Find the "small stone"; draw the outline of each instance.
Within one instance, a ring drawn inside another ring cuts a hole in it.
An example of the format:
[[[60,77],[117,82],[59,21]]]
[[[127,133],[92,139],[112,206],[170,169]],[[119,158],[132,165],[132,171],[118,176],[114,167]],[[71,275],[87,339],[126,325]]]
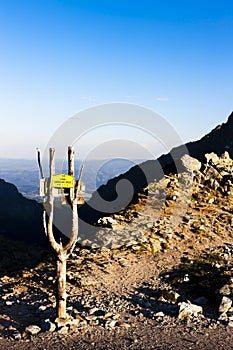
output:
[[[41,330],[41,328],[39,326],[35,325],[31,325],[25,328],[25,330],[26,332],[32,335],[34,335],[38,334]]]
[[[232,328],[233,328],[233,321],[229,321],[227,327]]]
[[[221,295],[225,295],[226,296],[231,294],[231,289],[229,285],[227,284],[223,286],[219,291],[219,292]]]
[[[68,326],[71,327],[71,326],[80,327],[82,325],[87,324],[87,321],[83,319],[82,321],[81,321],[77,319],[73,319],[71,324]]]
[[[99,311],[100,310],[96,307],[93,308],[89,310],[89,315],[93,315]]]
[[[208,154],[209,153],[205,154],[205,157],[207,161],[207,163],[218,164],[219,162],[219,157],[213,152],[210,153]]]
[[[185,283],[190,281],[189,276],[188,274],[185,274],[184,277],[180,278],[179,282],[181,283]]]
[[[185,282],[189,282],[190,280],[189,275],[187,273],[184,277],[183,281]]]
[[[232,304],[232,300],[229,298],[225,296],[223,296],[221,303],[219,307],[219,312],[221,313],[225,313],[231,308]]]
[[[183,165],[189,172],[198,171],[201,169],[201,162],[200,162],[196,159],[192,157],[187,154],[185,154],[185,155],[181,157],[181,161]]]
[[[162,248],[161,243],[159,240],[153,240],[151,239],[149,243],[150,243],[149,248],[149,249],[152,253],[153,254],[157,253],[157,252],[161,251]]]
[[[126,328],[126,329],[130,328],[130,324],[123,322],[119,324],[119,327]]]
[[[72,317],[68,317],[63,319],[61,318],[57,318],[55,319],[55,323],[59,329],[64,326],[70,325],[72,322]]]
[[[113,226],[117,225],[117,221],[111,217],[102,217],[104,218],[100,218],[98,221],[98,224],[101,226],[113,228]]]
[[[161,311],[156,313],[153,315],[156,317],[164,317],[165,316],[163,312]]]
[[[114,328],[116,325],[117,321],[113,320],[108,320],[110,321],[106,321],[105,326],[106,328],[111,327],[109,328]]]
[[[73,321],[73,323],[77,325],[77,326],[80,325],[86,325],[87,324],[87,320],[80,316],[79,319],[76,315],[75,318]]]
[[[48,319],[45,320],[44,319],[41,323],[41,326],[43,331],[54,332],[56,329],[56,325],[53,323]]]
[[[109,318],[113,316],[113,313],[112,312],[108,312],[107,313],[106,312],[104,316],[105,320],[107,318]]]
[[[228,321],[228,317],[226,313],[222,313],[219,317],[218,320],[221,321]]]
[[[21,333],[17,331],[18,332],[14,332],[11,336],[12,338],[16,340],[20,340],[22,337]]]
[[[185,303],[187,302],[183,302],[179,304],[180,306],[178,317],[178,318],[182,320],[183,319],[188,318],[192,316],[196,316],[200,313],[201,315],[203,312],[203,311],[202,307],[194,304],[189,303],[191,302]]]
[[[68,330],[69,330],[67,326],[62,326],[58,331],[59,334],[64,335],[68,334]]]
[[[98,317],[95,315],[88,315],[90,316],[86,316],[86,320],[89,321],[93,321],[97,320]]]
[[[8,300],[5,302],[7,306],[9,306],[13,305],[13,302]]]
[[[93,320],[90,320],[89,323],[90,326],[95,326],[99,324],[99,320],[97,319]]]
[[[113,314],[112,317],[113,320],[118,320],[120,317],[120,315],[118,314]]]
[[[45,311],[47,307],[48,306],[42,305],[40,306],[39,306],[38,310],[41,311]]]
[[[218,269],[222,268],[221,267],[221,265],[217,263],[213,265]]]
[[[150,222],[146,224],[146,227],[149,229],[153,228],[154,224],[153,222]]]
[[[69,330],[70,333],[73,333],[77,331],[77,324],[73,323],[75,324],[70,325]]]

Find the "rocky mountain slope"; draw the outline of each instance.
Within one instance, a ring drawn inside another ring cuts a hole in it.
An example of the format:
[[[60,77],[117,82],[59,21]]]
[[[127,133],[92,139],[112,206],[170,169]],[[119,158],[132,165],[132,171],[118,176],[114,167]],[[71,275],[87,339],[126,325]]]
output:
[[[232,349],[233,309],[233,236],[232,232],[233,214],[233,161],[226,149],[232,152],[230,143],[233,115],[226,122],[199,141],[187,145],[191,155],[195,154],[196,158],[183,154],[184,147],[174,149],[170,155],[162,156],[157,162],[151,161],[133,169],[99,189],[99,193],[110,202],[117,197],[116,184],[121,179],[130,180],[134,187],[133,199],[129,205],[123,206],[128,197],[115,204],[118,208],[113,213],[84,205],[80,211],[81,219],[96,224],[89,230],[84,222],[79,235],[79,243],[68,260],[67,284],[69,320],[63,324],[56,322],[55,299],[55,260],[51,252],[31,249],[0,237],[2,252],[0,262],[0,349],[94,349],[213,349]],[[0,193],[2,206],[1,217],[2,235],[14,233],[14,228],[19,228],[17,236],[9,236],[15,240],[27,233],[26,237],[32,237],[33,232],[30,227],[40,220],[41,207],[33,201],[25,200],[14,186],[0,181]],[[34,232],[36,238],[40,233],[44,237],[39,225]],[[92,203],[98,200],[98,192],[93,196]],[[124,183],[122,194],[129,184]],[[205,154],[204,147],[211,152]],[[218,146],[216,153],[211,150]]]
[[[206,155],[204,164],[188,156],[182,158],[184,170],[181,174],[171,174],[158,181],[153,182],[143,189],[132,204],[118,213],[101,219],[91,240],[86,242],[86,247],[77,246],[69,259],[67,276],[68,308],[70,319],[63,325],[55,322],[55,261],[51,255],[44,257],[39,264],[14,271],[8,272],[6,268],[0,279],[1,292],[0,335],[0,348],[23,349],[159,349],[212,349],[231,349],[233,340],[232,332],[233,324],[233,281],[232,277],[233,257],[232,213],[233,209],[233,161],[226,152],[220,157],[213,153]]]
[[[182,172],[183,168],[182,164],[180,162],[181,157],[186,153],[202,162],[205,161],[205,154],[208,153],[213,152],[220,155],[227,151],[232,158],[233,156],[233,111],[228,118],[227,122],[218,126],[205,136],[197,141],[188,143],[175,148],[168,154],[160,156],[157,160],[150,160],[133,167],[127,172],[109,181],[105,186],[101,186],[96,192],[94,192],[90,201],[80,209],[80,216],[84,221],[91,222],[89,221],[95,222],[101,217],[124,208],[129,202],[129,197],[135,195],[143,188],[155,179],[158,181],[165,175],[172,173]],[[107,207],[100,199],[101,198],[108,203]]]

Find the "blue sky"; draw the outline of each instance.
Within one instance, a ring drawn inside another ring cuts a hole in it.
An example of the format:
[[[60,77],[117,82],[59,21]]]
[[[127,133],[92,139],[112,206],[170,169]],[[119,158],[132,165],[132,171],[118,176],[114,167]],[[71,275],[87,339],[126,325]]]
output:
[[[37,145],[43,149],[56,129],[69,117],[83,109],[103,103],[118,102],[127,102],[144,106],[154,110],[162,115],[176,130],[184,141],[194,140],[199,138],[218,124],[225,121],[233,108],[233,4],[232,0],[212,1],[170,1],[138,1],[43,0],[0,0],[0,118],[1,122],[0,137],[0,157],[23,158],[34,158]]]

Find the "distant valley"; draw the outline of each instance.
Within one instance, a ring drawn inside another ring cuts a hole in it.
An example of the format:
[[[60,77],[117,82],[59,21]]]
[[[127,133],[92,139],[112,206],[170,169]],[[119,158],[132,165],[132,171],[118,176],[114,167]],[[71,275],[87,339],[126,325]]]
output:
[[[39,201],[40,201],[39,190],[39,178],[40,178],[38,166],[36,160],[14,159],[2,159],[0,161],[0,178],[15,185],[18,189],[25,197]],[[114,160],[88,160],[84,165],[82,180],[86,185],[87,198],[102,185],[107,183],[111,179],[128,171],[133,166],[142,162],[142,160],[112,159]],[[75,170],[76,178],[78,178],[79,173],[82,163],[79,161],[75,161]],[[57,164],[56,169],[58,173],[63,172],[67,173],[67,168],[60,163]],[[46,175],[47,169],[45,167],[44,171]]]

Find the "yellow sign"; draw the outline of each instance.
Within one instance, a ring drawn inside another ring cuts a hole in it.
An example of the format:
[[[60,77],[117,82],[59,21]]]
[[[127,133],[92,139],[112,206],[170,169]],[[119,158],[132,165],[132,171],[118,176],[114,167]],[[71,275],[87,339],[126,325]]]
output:
[[[58,175],[54,175],[52,179],[52,187],[59,188],[70,188],[74,187],[74,177],[70,175],[64,174],[60,174]]]

